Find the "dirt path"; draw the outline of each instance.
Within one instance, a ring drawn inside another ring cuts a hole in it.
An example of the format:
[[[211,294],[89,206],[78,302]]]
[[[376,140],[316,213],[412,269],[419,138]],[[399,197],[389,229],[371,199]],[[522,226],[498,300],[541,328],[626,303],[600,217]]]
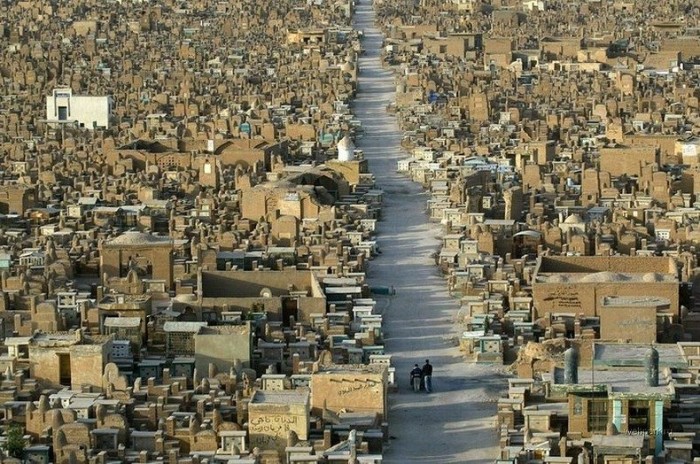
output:
[[[407,156],[400,148],[401,134],[394,117],[384,109],[394,98],[395,85],[391,73],[381,67],[379,56],[382,40],[381,32],[374,25],[374,13],[369,0],[362,0],[356,11],[355,26],[365,32],[363,44],[366,52],[360,60],[359,93],[354,105],[354,112],[361,120],[366,133],[357,146],[363,150],[385,198],[379,230],[379,241],[383,254],[371,262],[368,277],[372,285],[394,285],[397,296],[379,303],[384,309],[384,325],[387,353],[392,354],[400,391],[391,395],[389,418],[391,443],[383,461],[388,464],[400,464],[412,462],[439,463],[493,463],[498,453],[496,432],[494,428],[495,401],[506,383],[498,368],[471,365],[464,362],[453,340],[459,329],[451,322],[459,303],[448,295],[445,281],[438,273],[431,256],[439,247],[440,226],[428,222],[425,210],[428,197],[417,184],[396,173],[397,160]],[[428,358],[434,366],[433,394],[413,393],[408,389],[409,373],[414,363],[422,364]]]

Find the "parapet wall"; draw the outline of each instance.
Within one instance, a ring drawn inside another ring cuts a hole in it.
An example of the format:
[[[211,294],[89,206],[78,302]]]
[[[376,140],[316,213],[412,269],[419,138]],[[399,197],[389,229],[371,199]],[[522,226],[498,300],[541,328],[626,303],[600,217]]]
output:
[[[550,256],[540,258],[537,268],[536,273],[588,273],[603,272],[636,273],[656,273],[677,275],[677,268],[673,258],[667,257],[621,256]]]

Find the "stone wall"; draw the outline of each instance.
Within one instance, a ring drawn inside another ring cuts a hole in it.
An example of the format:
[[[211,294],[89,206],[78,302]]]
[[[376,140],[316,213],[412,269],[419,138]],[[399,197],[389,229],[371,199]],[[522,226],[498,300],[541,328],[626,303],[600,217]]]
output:
[[[199,372],[207,372],[210,363],[214,364],[218,372],[227,373],[237,360],[245,367],[250,367],[252,344],[250,324],[249,322],[242,326],[227,326],[221,327],[206,329],[201,333],[194,336],[195,350],[195,366]]]
[[[345,410],[354,412],[377,413],[382,420],[386,418],[387,406],[387,368],[380,369],[376,364],[377,369],[372,370],[366,369],[354,369],[350,366],[346,369],[340,369],[336,372],[320,372],[312,375],[311,381],[312,397],[312,414],[322,415],[324,407],[335,413]]]

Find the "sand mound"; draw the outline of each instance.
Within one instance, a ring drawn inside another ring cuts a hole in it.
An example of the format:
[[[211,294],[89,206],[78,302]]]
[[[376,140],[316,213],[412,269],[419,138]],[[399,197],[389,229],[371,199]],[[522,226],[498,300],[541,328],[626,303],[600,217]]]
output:
[[[648,273],[643,276],[642,280],[645,282],[653,283],[654,282],[661,282],[664,280],[664,276],[659,273],[658,273],[652,272],[654,273]]]
[[[629,277],[623,274],[607,271],[592,273],[585,276],[586,277],[581,278],[581,282],[595,282],[599,283],[612,282],[621,282],[625,281],[630,280]]]
[[[524,347],[519,350],[516,361],[509,367],[512,369],[517,369],[517,366],[523,364],[530,365],[535,361],[552,361],[556,362],[563,361],[563,352],[567,349],[566,340],[562,339],[551,339],[540,343],[532,342],[528,342]]]

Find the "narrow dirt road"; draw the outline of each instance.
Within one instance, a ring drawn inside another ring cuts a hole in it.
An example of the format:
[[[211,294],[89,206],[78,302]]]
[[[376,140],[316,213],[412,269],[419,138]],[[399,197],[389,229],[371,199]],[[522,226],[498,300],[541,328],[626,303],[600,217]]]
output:
[[[394,285],[397,295],[380,302],[383,311],[387,353],[392,354],[400,390],[390,396],[389,428],[392,439],[384,461],[388,464],[402,464],[412,462],[439,463],[487,463],[496,460],[498,450],[494,419],[496,411],[495,400],[502,390],[505,381],[498,368],[471,365],[464,362],[454,341],[459,330],[452,322],[459,303],[448,295],[446,283],[438,273],[431,255],[438,250],[440,229],[438,225],[429,223],[425,211],[428,197],[419,185],[396,173],[397,161],[406,156],[400,147],[401,134],[393,115],[386,112],[386,106],[394,100],[395,85],[391,72],[382,68],[379,57],[382,44],[382,34],[374,24],[375,17],[370,0],[362,0],[355,13],[355,28],[364,30],[363,44],[366,52],[361,58],[358,96],[354,104],[354,111],[363,124],[365,135],[356,145],[363,150],[379,187],[385,191],[382,218],[379,227],[379,241],[383,254],[371,262],[368,276],[371,285]],[[413,393],[408,387],[409,373],[414,363],[422,364],[429,358],[434,367],[433,393]]]

